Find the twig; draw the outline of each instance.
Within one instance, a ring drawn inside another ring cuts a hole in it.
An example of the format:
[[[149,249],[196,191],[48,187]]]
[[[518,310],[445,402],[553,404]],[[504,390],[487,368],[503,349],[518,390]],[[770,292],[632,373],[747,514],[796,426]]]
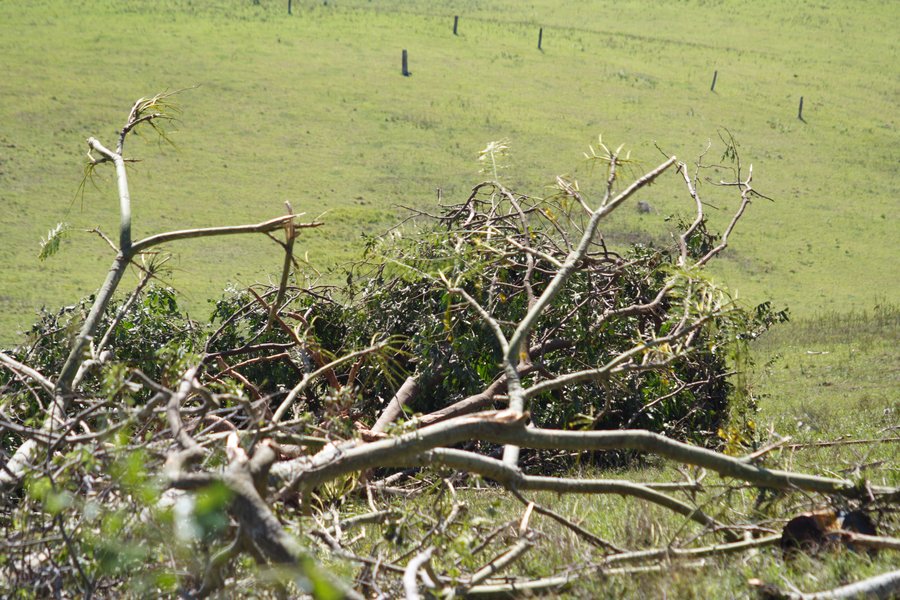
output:
[[[417,582],[420,568],[430,560],[435,548],[429,547],[412,558],[408,563],[403,576],[403,583],[406,600],[419,600],[421,597],[418,590],[418,586]]]
[[[480,583],[489,577],[503,570],[517,560],[529,550],[533,547],[534,543],[530,536],[526,536],[525,538],[521,539],[500,555],[492,559],[485,565],[471,576],[469,584],[474,586]]]
[[[5,353],[0,352],[0,362],[15,373],[29,377],[37,383],[47,391],[53,393],[56,384],[46,377],[36,370],[14,359]]]
[[[596,547],[619,553],[625,552],[624,550],[590,532],[556,512],[539,504],[527,500],[513,487],[510,491],[521,503],[530,503],[536,512],[549,517],[570,530]]]
[[[309,383],[317,377],[328,372],[332,371],[333,368],[358,357],[364,356],[378,351],[386,346],[388,342],[380,342],[367,348],[350,353],[340,357],[329,363],[322,366],[314,372],[305,375],[301,380],[288,394],[279,406],[275,412],[272,419],[272,423],[278,423],[299,394],[304,390]]]

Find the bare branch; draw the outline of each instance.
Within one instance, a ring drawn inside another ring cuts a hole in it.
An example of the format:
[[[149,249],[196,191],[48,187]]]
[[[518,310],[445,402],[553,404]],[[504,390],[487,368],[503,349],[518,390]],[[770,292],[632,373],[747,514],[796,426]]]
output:
[[[382,433],[387,426],[395,421],[403,412],[403,407],[407,405],[410,400],[415,397],[419,390],[418,380],[414,377],[408,377],[388,403],[381,415],[371,429],[371,433],[376,434]]]
[[[479,413],[446,421],[394,438],[363,444],[352,442],[339,446],[328,446],[313,457],[278,463],[274,472],[278,477],[289,482],[284,490],[300,488],[308,489],[345,474],[386,465],[403,466],[414,460],[418,454],[471,439],[538,449],[553,449],[573,451],[636,450],[654,453],[672,460],[705,468],[723,475],[764,487],[779,489],[798,489],[814,492],[852,496],[860,492],[853,481],[763,468],[729,456],[673,440],[645,430],[603,431],[579,431],[545,430],[522,426],[527,416],[508,411]],[[878,494],[897,493],[894,488],[874,486],[870,490]]]
[[[532,501],[530,503],[536,512],[549,517],[561,525],[572,531],[577,535],[584,539],[593,546],[618,553],[626,552],[625,551],[611,543],[588,531],[582,527],[556,512]],[[528,504],[530,502],[523,497],[515,488],[509,490],[520,502]]]
[[[296,398],[307,386],[311,381],[324,374],[333,370],[333,368],[350,361],[356,358],[368,355],[378,351],[386,346],[389,342],[380,342],[367,348],[344,355],[310,373],[306,374],[301,380],[288,394],[275,412],[272,419],[273,423],[278,423],[292,404]]]
[[[700,510],[663,493],[635,483],[619,480],[601,480],[570,478],[560,478],[524,475],[516,467],[511,467],[504,462],[463,451],[443,448],[423,453],[411,459],[407,464],[425,465],[436,464],[447,466],[459,471],[476,473],[494,480],[511,489],[539,491],[551,491],[559,493],[598,494],[614,494],[638,498],[664,507],[707,527],[718,529],[722,526]]]
[[[750,164],[748,175],[746,180],[731,184],[721,184],[724,185],[734,185],[740,189],[741,197],[741,203],[732,218],[722,235],[720,243],[695,263],[695,267],[702,266],[727,247],[728,238],[743,214],[745,210],[750,203],[754,191],[751,185],[753,168]]]
[[[687,257],[687,241],[693,232],[700,226],[703,221],[703,204],[698,195],[695,184],[690,177],[687,170],[687,166],[683,163],[678,163],[678,170],[682,175],[684,179],[690,195],[695,200],[696,211],[697,215],[692,223],[679,237],[679,241],[680,255],[678,264],[683,267],[686,265]]]
[[[603,366],[591,369],[569,373],[551,380],[545,380],[527,388],[523,394],[526,399],[534,397],[544,392],[580,382],[600,380],[606,378],[610,375],[631,368],[653,368],[657,365],[644,365],[640,367],[629,367],[628,364],[632,359],[650,349],[675,341],[692,333],[708,321],[710,317],[703,317],[687,327],[675,329],[674,333],[660,338],[652,339],[637,345],[626,351],[620,353]]]
[[[168,232],[151,236],[138,241],[132,247],[133,253],[139,253],[151,247],[170,242],[185,239],[193,239],[205,237],[253,233],[264,233],[278,230],[284,227],[285,223],[291,222],[300,215],[286,215],[255,224],[248,225],[200,228]],[[300,223],[293,222],[293,228],[315,228],[324,224],[320,222]]]
[[[43,387],[47,391],[52,393],[55,388],[55,384],[49,379],[36,370],[14,359],[5,353],[0,352],[0,362],[12,371],[17,374],[28,377]]]
[[[802,593],[785,591],[772,584],[767,584],[758,579],[749,579],[748,584],[758,590],[762,597],[768,600],[817,600],[874,599],[885,600],[896,597],[900,589],[900,570],[895,570],[854,583],[830,590],[816,593]]]
[[[637,180],[613,199],[602,204],[600,208],[593,213],[578,245],[567,257],[539,298],[532,304],[524,317],[520,320],[505,349],[504,366],[509,379],[510,409],[515,412],[524,412],[526,404],[526,396],[521,387],[515,367],[520,359],[519,355],[530,331],[550,303],[561,291],[579,263],[585,256],[599,226],[600,221],[640,189],[650,183],[667,169],[675,163],[676,157],[672,157]],[[518,450],[511,444],[504,449],[504,460],[509,464],[516,464],[518,457]],[[611,163],[610,190],[614,174],[615,157]]]
[[[530,537],[525,537],[518,541],[502,554],[494,558],[483,567],[474,573],[469,580],[469,585],[476,585],[505,569],[517,560],[533,547],[534,543]]]
[[[435,548],[430,547],[415,555],[409,562],[403,574],[403,582],[406,600],[419,600],[421,597],[418,590],[418,585],[419,571],[430,560]]]

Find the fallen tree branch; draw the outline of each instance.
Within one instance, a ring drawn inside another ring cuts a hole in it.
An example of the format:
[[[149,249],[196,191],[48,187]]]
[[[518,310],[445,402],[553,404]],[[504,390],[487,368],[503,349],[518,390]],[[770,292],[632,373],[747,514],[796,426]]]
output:
[[[624,553],[624,550],[592,533],[556,512],[539,504],[527,500],[514,488],[509,491],[521,502],[533,506],[533,510],[552,519],[584,539],[593,546],[617,553]]]
[[[720,524],[697,508],[672,497],[639,484],[620,480],[611,480],[545,477],[524,475],[517,467],[511,467],[502,461],[459,450],[441,448],[422,453],[404,462],[423,466],[432,465],[442,465],[458,471],[475,473],[489,478],[509,488],[518,490],[549,491],[560,493],[601,494],[614,494],[634,497],[659,505],[696,522],[701,525],[714,529],[723,528]]]
[[[56,384],[36,370],[14,359],[5,353],[0,352],[0,362],[15,373],[32,379],[47,391],[52,393]]]
[[[221,474],[201,473],[183,473],[181,469],[185,463],[200,456],[204,451],[185,430],[178,411],[179,404],[192,391],[193,379],[199,366],[186,372],[176,393],[172,395],[166,411],[171,431],[182,450],[172,454],[167,461],[167,475],[171,488],[190,490],[218,481],[226,486],[232,497],[228,510],[238,522],[245,543],[254,547],[268,560],[274,563],[298,567],[303,576],[296,580],[301,589],[309,592],[312,588],[311,580],[326,580],[342,597],[363,600],[361,596],[341,582],[325,574],[306,551],[286,532],[261,495],[269,470],[277,457],[271,443],[267,440],[257,446],[251,459],[238,445],[236,434],[232,434],[227,445],[230,462]]]
[[[747,582],[751,587],[755,588],[763,600],[844,600],[848,599],[861,600],[890,600],[900,594],[900,569],[879,575],[851,584],[843,586],[830,590],[814,593],[802,593],[785,591],[773,584],[768,584],[758,579],[752,579]]]
[[[587,572],[569,574],[539,579],[502,583],[481,585],[461,590],[462,598],[493,598],[528,597],[539,594],[563,592],[573,583],[582,578],[596,573],[603,576],[632,575],[644,573],[654,573],[673,569],[672,563],[646,566],[605,569],[601,568],[593,569]],[[679,564],[677,568],[686,569],[705,568],[708,563],[702,560],[697,562]]]
[[[419,390],[418,380],[414,377],[408,377],[394,395],[389,402],[376,422],[370,430],[372,434],[381,434],[387,426],[392,423],[403,413],[403,409],[417,394]]]
[[[853,481],[764,468],[717,452],[679,442],[646,430],[600,431],[577,431],[547,430],[523,426],[527,415],[517,415],[511,411],[480,413],[441,422],[404,435],[365,444],[350,442],[339,445],[329,445],[312,457],[305,457],[279,463],[273,472],[286,483],[280,494],[299,489],[308,490],[345,474],[386,465],[403,465],[415,460],[416,455],[437,448],[475,439],[500,444],[513,444],[521,447],[575,451],[634,450],[652,453],[672,460],[705,468],[723,475],[763,487],[855,496],[864,494]],[[877,494],[896,494],[896,488],[869,486],[869,490]]]
[[[676,162],[675,156],[670,158],[635,181],[611,200],[611,186],[614,179],[617,158],[614,154],[610,159],[609,184],[606,196],[598,209],[594,211],[577,246],[570,252],[565,261],[547,285],[543,293],[529,306],[528,310],[518,323],[507,345],[505,339],[499,340],[504,349],[503,365],[509,380],[508,385],[510,399],[509,406],[513,412],[520,413],[525,411],[527,398],[515,368],[521,360],[520,354],[526,345],[527,337],[547,307],[557,296],[575,271],[576,267],[586,255],[598,229],[600,221],[640,189],[649,184]],[[519,454],[517,445],[508,442],[504,450],[504,461],[510,465],[517,463]]]
[[[781,534],[777,534],[749,540],[745,540],[724,544],[717,544],[696,548],[680,548],[672,547],[620,553],[606,557],[601,564],[610,565],[626,562],[636,562],[656,560],[669,560],[679,558],[701,558],[709,556],[721,555],[741,552],[746,550],[775,545],[781,540]]]
[[[418,589],[419,570],[430,560],[435,548],[429,547],[416,555],[409,561],[403,575],[403,584],[406,600],[418,600],[421,598]]]
[[[533,547],[534,543],[530,537],[526,537],[518,541],[507,550],[500,555],[494,558],[484,566],[473,574],[470,579],[470,585],[477,585],[486,579],[503,570],[517,560],[529,550]]]
[[[854,546],[858,546],[875,550],[900,550],[900,538],[870,535],[849,531],[839,531],[838,533],[843,541]]]

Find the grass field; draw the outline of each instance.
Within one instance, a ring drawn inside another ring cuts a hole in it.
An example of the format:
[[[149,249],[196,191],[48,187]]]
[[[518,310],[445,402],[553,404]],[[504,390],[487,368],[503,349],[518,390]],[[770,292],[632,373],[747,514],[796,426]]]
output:
[[[57,306],[93,292],[111,260],[109,250],[97,236],[75,235],[64,244],[64,252],[44,264],[36,260],[39,239],[58,221],[116,233],[114,183],[108,172],[78,200],[87,135],[110,142],[132,101],[142,95],[197,86],[177,97],[183,112],[169,147],[151,138],[129,145],[128,154],[143,160],[131,169],[137,235],[169,228],[258,221],[281,212],[284,199],[313,216],[323,213],[327,226],[301,240],[313,263],[322,267],[356,255],[362,233],[377,233],[399,215],[398,205],[432,207],[439,187],[454,200],[480,179],[476,154],[489,140],[506,139],[512,143],[508,183],[531,194],[543,195],[557,173],[574,173],[588,190],[598,185],[590,180],[581,155],[600,133],[610,144],[626,143],[647,168],[660,159],[654,144],[690,160],[725,126],[738,138],[745,161],[754,163],[757,188],[777,200],[755,204],[717,271],[746,298],[788,305],[796,316],[872,307],[875,297],[896,298],[900,284],[892,261],[897,249],[897,42],[900,8],[894,3],[684,2],[647,7],[643,2],[530,3],[294,2],[294,16],[287,16],[285,3],[262,1],[259,7],[249,2],[41,2],[0,5],[0,124],[0,340],[10,343],[40,305]],[[272,243],[262,238],[172,246],[176,259],[170,281],[181,290],[199,318],[207,315],[204,301],[232,281],[245,284],[264,280],[280,263]],[[660,212],[640,219],[631,209],[613,217],[606,230],[664,233],[663,217],[690,207],[673,187],[659,186],[646,197]],[[400,76],[400,49],[409,49],[411,78]],[[805,124],[796,119],[799,96],[805,96]],[[461,15],[459,36],[451,35],[453,14]],[[538,26],[544,27],[543,52],[536,48]],[[715,94],[709,91],[713,70],[719,71]],[[715,189],[703,190],[715,204]]]

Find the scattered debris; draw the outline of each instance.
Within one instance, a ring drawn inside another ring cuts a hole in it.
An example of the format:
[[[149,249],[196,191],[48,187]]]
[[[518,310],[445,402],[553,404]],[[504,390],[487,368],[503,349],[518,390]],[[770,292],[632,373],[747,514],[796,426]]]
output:
[[[803,514],[790,520],[783,529],[780,543],[784,557],[788,560],[800,553],[815,555],[827,548],[836,548],[842,545],[853,551],[858,551],[861,544],[852,542],[852,536],[843,536],[848,532],[857,533],[872,537],[877,534],[875,525],[869,516],[859,509],[847,512],[828,508]],[[868,552],[875,553],[874,549],[870,547]]]

